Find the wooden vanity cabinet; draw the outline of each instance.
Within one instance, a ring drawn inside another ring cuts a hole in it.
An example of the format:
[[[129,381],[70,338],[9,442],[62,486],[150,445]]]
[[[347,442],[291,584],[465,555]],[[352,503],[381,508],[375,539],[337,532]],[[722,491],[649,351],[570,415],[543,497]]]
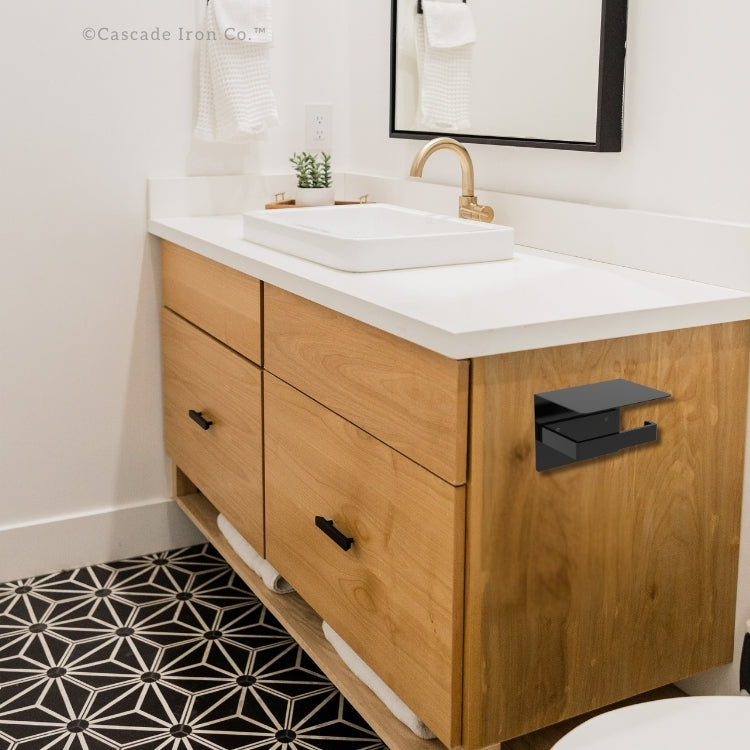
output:
[[[258,593],[394,750],[550,747],[513,739],[732,660],[748,381],[749,322],[730,323],[454,361],[267,284],[263,286],[263,358],[262,367],[264,467],[253,447],[255,477],[265,470],[264,501],[247,489],[248,516],[262,518],[265,554],[305,599]],[[671,394],[669,398],[623,409],[623,429],[656,421],[657,441],[549,471],[536,471],[534,394],[622,377]],[[398,728],[349,674],[320,634],[320,618],[327,620],[440,738],[427,743]],[[220,550],[228,549],[201,499],[182,504]],[[189,478],[194,458],[178,451],[179,431],[166,426],[168,451]],[[219,346],[228,346],[220,335],[196,322],[195,313],[172,308]],[[333,525],[352,546],[345,550],[316,525],[316,515]],[[178,390],[201,377],[186,365],[175,368]],[[224,512],[233,505],[220,493],[207,498]],[[214,475],[224,473],[226,457],[215,453]],[[165,402],[171,383],[165,363]],[[166,323],[165,349],[174,334]],[[260,416],[259,396],[250,399]]]

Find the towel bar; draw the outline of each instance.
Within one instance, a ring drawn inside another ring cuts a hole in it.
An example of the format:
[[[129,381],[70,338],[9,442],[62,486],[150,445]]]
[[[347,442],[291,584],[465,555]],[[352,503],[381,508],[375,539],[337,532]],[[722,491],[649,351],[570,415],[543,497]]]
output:
[[[417,13],[419,14],[423,14],[422,4],[422,0],[418,0],[417,9]],[[463,0],[461,1],[465,4],[467,0]]]

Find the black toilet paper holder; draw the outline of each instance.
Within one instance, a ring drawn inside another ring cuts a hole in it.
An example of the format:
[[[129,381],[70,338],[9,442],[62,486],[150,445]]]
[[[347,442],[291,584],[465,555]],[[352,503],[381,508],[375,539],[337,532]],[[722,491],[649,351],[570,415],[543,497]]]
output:
[[[621,431],[621,408],[660,399],[669,398],[671,394],[621,378],[535,394],[536,471],[543,471],[602,456],[627,448],[657,440],[657,424],[648,420],[640,427]]]

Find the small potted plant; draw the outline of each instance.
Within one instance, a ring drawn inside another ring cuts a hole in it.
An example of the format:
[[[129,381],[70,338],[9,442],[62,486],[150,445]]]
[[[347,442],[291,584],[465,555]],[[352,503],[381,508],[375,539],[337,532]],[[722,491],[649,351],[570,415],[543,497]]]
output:
[[[334,190],[332,186],[331,157],[328,153],[314,154],[303,152],[299,154],[294,153],[290,160],[294,167],[297,178],[297,189],[295,205],[300,206],[334,205]]]

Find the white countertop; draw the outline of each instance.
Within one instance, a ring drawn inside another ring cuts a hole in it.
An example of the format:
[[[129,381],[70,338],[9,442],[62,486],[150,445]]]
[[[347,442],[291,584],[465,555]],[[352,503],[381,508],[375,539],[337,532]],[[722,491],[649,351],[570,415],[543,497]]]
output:
[[[242,238],[242,215],[151,219],[149,232],[272,284],[445,355],[457,359],[740,320],[750,318],[750,293],[516,245],[513,260],[421,269],[360,273],[338,271],[254,244]]]

